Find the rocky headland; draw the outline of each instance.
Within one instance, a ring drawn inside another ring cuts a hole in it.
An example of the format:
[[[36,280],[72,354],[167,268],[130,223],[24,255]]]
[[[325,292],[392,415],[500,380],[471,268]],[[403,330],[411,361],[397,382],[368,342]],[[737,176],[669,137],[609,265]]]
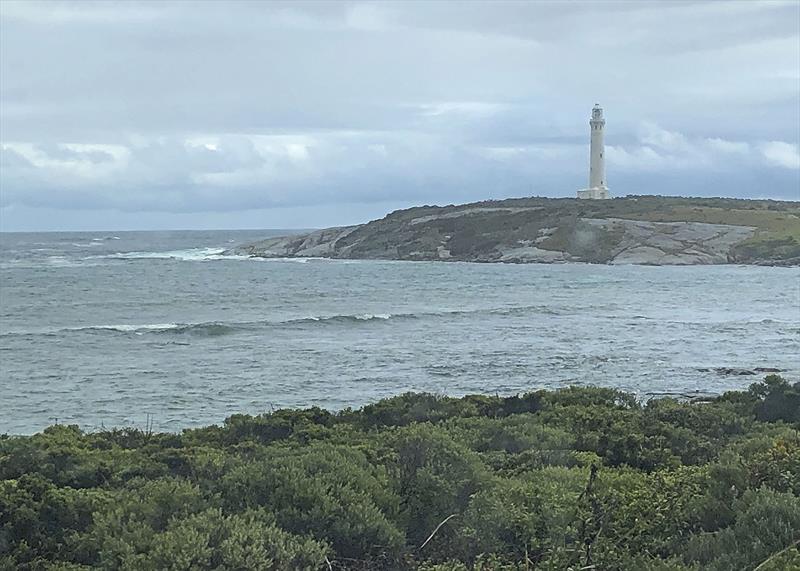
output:
[[[344,259],[373,259],[532,263],[588,262],[592,263],[666,265],[720,264],[800,265],[800,203],[763,200],[678,198],[674,197],[633,196],[603,201],[537,198],[524,198],[445,206],[424,206],[392,212],[385,217],[365,224],[319,230],[308,233],[267,239],[233,248],[226,253],[269,258],[298,257],[318,257]]]

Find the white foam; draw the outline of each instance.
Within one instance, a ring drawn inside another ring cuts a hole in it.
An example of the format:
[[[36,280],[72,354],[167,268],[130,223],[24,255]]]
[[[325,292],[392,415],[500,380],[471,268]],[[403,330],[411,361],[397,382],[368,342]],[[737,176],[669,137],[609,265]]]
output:
[[[305,264],[313,260],[328,260],[325,258],[317,258],[313,257],[301,258],[262,258],[245,255],[231,254],[224,254],[226,248],[215,248],[207,247],[205,248],[197,248],[159,252],[136,252],[118,253],[106,256],[99,256],[99,257],[119,259],[174,259],[184,261],[240,260],[255,261],[289,262]]]
[[[213,247],[187,249],[157,252],[145,251],[121,252],[103,255],[87,256],[84,260],[96,259],[138,260],[143,259],[171,259],[183,261],[200,261],[233,260],[268,262],[284,262],[306,264],[312,261],[317,261],[347,263],[355,263],[355,261],[333,260],[321,257],[276,257],[270,258],[236,254],[224,254],[225,248]]]
[[[391,314],[360,314],[353,316],[359,320],[368,320],[377,319],[386,320],[391,318]]]
[[[293,257],[252,257],[248,256],[247,259],[252,260],[267,262],[282,262],[299,263],[304,264],[310,261],[327,260],[327,258],[313,257],[291,258]]]
[[[57,267],[72,267],[81,265],[80,263],[69,259],[64,256],[48,256],[46,260],[47,264]],[[36,263],[29,267],[37,267]]]
[[[239,256],[221,256],[225,249],[219,248],[207,248],[193,248],[189,249],[158,252],[137,251],[131,252],[119,252],[114,254],[97,257],[119,259],[174,259],[186,261],[200,261],[218,259],[222,259],[239,258]]]
[[[332,322],[350,320],[366,321],[375,320],[388,320],[394,316],[391,314],[375,314],[365,313],[363,314],[340,314],[326,315],[310,316],[302,318],[273,322],[265,322],[276,325],[299,323],[311,321],[316,322]]]
[[[156,323],[154,324],[125,324],[103,325],[97,325],[77,327],[69,327],[64,329],[73,331],[90,330],[106,330],[124,332],[160,331],[176,329],[186,326],[176,323]]]

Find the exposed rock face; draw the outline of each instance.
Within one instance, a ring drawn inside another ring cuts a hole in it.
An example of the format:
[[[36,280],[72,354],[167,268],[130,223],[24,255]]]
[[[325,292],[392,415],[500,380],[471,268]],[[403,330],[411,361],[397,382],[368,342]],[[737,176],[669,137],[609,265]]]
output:
[[[391,213],[384,218],[360,225],[326,229],[300,235],[273,238],[235,248],[228,253],[261,257],[307,257],[531,263],[587,262],[621,264],[675,265],[741,263],[791,265],[800,250],[791,233],[800,234],[800,208],[792,203],[769,203],[766,208],[752,206],[755,201],[643,197],[598,201],[582,201],[559,199],[521,199],[447,207],[421,207]],[[770,241],[751,241],[756,233],[763,230],[764,220],[788,230],[789,237],[775,241],[781,250],[769,247]],[[741,223],[751,220],[763,227]],[[738,205],[739,209],[728,208],[727,203]],[[744,242],[748,249],[739,249]],[[688,220],[674,220],[685,216]],[[742,202],[750,209],[741,208]]]
[[[229,251],[231,253],[256,257],[272,258],[291,257],[342,257],[337,255],[336,246],[339,240],[358,228],[360,226],[349,226],[319,230],[306,234],[277,237],[240,246]]]
[[[615,264],[687,265],[702,264],[720,264],[729,262],[729,254],[733,246],[751,237],[756,231],[756,227],[692,222],[671,222],[665,223],[615,219],[583,219],[582,222],[608,231],[621,230],[622,237],[617,247],[612,250],[609,262]]]
[[[563,262],[572,259],[567,253],[559,251],[542,249],[535,246],[520,244],[522,245],[509,247],[501,246],[497,247],[502,254],[498,261],[524,263],[528,262],[541,263]]]

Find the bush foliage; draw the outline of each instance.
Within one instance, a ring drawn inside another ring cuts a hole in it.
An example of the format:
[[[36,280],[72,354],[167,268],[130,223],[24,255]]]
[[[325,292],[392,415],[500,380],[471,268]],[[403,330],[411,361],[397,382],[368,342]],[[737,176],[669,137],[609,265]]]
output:
[[[357,409],[333,413],[318,409],[282,410],[259,416],[235,415],[219,425],[167,435],[128,429],[86,433],[75,426],[54,425],[33,436],[0,436],[0,570],[76,570],[89,568],[143,570],[370,570],[479,571],[562,570],[771,570],[800,568],[800,435],[800,386],[773,375],[745,390],[698,403],[661,399],[641,403],[631,395],[611,389],[581,388],[534,392],[512,397],[472,396],[456,398],[410,393]]]

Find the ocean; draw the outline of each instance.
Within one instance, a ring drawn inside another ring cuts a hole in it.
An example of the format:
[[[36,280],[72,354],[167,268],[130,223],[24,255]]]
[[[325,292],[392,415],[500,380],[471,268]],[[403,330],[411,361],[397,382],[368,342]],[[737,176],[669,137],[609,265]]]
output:
[[[453,395],[473,393],[507,394],[572,385],[595,385],[619,388],[642,396],[714,394],[746,387],[760,376],[724,375],[712,369],[774,367],[794,381],[800,374],[800,268],[725,266],[657,267],[574,264],[526,265],[307,259],[260,260],[222,256],[224,248],[283,232],[259,231],[32,233],[0,233],[0,433],[32,434],[53,423],[76,424],[87,430],[152,424],[155,430],[173,431],[220,422],[235,413],[257,414],[283,407],[351,408],[411,390]]]

